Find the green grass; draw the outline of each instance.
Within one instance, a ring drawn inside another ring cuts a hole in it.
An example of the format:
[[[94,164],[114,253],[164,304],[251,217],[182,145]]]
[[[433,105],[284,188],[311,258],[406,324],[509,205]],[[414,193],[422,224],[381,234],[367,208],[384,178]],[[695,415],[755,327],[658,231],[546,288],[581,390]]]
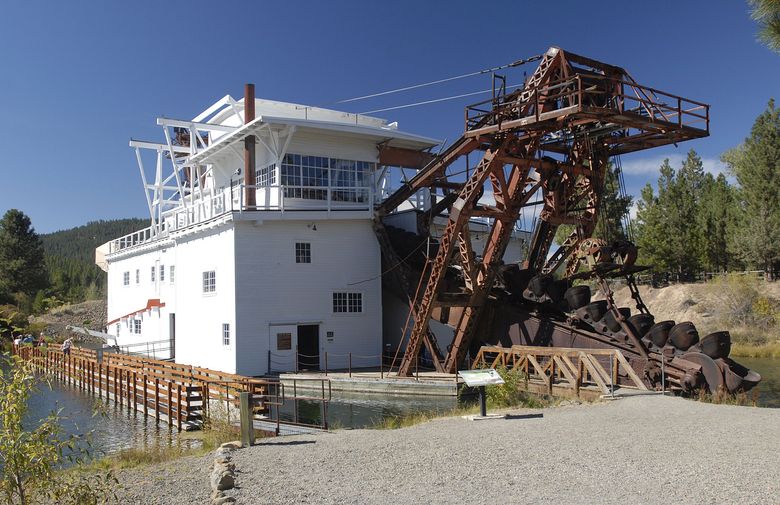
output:
[[[780,342],[773,342],[764,344],[734,343],[732,345],[730,355],[732,357],[772,358],[780,358]]]
[[[201,430],[179,433],[177,441],[170,445],[157,444],[143,448],[131,448],[120,451],[95,460],[86,465],[82,465],[79,469],[83,471],[100,470],[115,470],[162,463],[189,456],[202,456],[216,449],[223,443],[240,439],[240,430],[229,423],[218,413],[212,413],[212,417]],[[256,432],[256,439],[264,436],[262,432]]]

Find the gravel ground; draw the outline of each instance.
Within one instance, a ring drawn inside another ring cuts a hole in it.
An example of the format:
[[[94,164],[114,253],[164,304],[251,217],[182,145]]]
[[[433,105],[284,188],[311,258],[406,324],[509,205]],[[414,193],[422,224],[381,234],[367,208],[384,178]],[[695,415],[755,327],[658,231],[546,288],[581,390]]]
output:
[[[685,503],[780,503],[780,410],[712,405],[670,397],[638,396],[605,403],[519,411],[524,418],[473,422],[453,417],[398,430],[359,430],[272,439],[233,454],[238,471],[236,496],[238,504],[329,503],[552,503]],[[207,503],[209,458],[181,460],[162,469],[148,469],[125,495],[130,503]],[[122,476],[125,483],[135,480],[130,472]]]

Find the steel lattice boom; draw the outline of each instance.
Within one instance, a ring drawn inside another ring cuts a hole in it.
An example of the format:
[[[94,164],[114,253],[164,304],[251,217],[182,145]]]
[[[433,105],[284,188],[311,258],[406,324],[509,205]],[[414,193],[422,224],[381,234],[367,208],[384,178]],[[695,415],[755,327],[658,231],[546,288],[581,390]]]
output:
[[[409,376],[423,344],[427,345],[437,369],[454,373],[464,358],[495,283],[510,236],[522,210],[532,196],[541,194],[543,206],[525,264],[529,276],[552,272],[565,265],[570,276],[576,269],[579,256],[575,254],[595,229],[607,165],[612,156],[703,137],[709,134],[709,106],[637,84],[624,69],[570,53],[553,47],[546,52],[522,89],[467,108],[464,134],[378,207],[377,227],[381,237],[381,219],[417,192],[444,190],[444,196],[429,212],[447,215],[447,225],[439,240],[438,249],[421,282],[421,289],[411,296],[412,329],[398,373]],[[444,305],[455,309],[454,340],[445,357],[440,355],[429,322],[435,309]],[[481,152],[482,159],[463,181],[449,180],[446,169],[460,157]],[[473,251],[467,223],[473,217],[489,218],[490,226],[484,251]],[[447,270],[455,265],[462,273],[464,288],[456,294],[443,292]],[[549,254],[557,227],[564,224],[575,225],[575,229],[558,249]],[[478,202],[487,182],[492,188],[496,205],[482,204]]]

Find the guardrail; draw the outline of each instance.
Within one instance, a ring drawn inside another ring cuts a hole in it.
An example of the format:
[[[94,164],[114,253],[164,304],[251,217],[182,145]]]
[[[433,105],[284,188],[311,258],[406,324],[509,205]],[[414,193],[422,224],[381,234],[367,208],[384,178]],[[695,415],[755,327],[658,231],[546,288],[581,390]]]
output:
[[[197,197],[185,196],[183,200],[176,202],[178,206],[163,213],[159,224],[151,226],[116,239],[109,243],[109,253],[114,253],[162,238],[173,232],[206,222],[232,212],[259,211],[300,211],[373,210],[374,194],[371,186],[351,186],[347,187],[291,185],[249,185],[239,184],[217,191],[208,191]],[[253,206],[245,206],[245,193],[250,190],[256,193],[257,204]]]
[[[592,110],[608,110],[621,114],[631,114],[651,122],[662,123],[679,127],[694,127],[709,130],[709,105],[622,79],[593,74],[585,76],[578,74],[571,77],[524,90],[523,94],[529,98],[522,101],[515,95],[500,96],[468,106],[465,113],[465,124],[466,130],[525,118],[537,122],[555,117],[555,111]],[[525,117],[517,116],[517,110],[527,110]]]
[[[250,393],[254,416],[276,426],[279,434],[278,406],[293,398],[285,394],[284,387],[279,381],[242,376],[209,369],[142,357],[74,347],[66,354],[58,343],[45,346],[18,345],[14,347],[14,353],[24,360],[30,361],[41,371],[67,384],[71,384],[83,391],[149,415],[181,430],[200,428],[207,417],[212,406],[224,404],[228,422],[238,408],[241,393]],[[331,398],[323,394],[319,401],[326,403]],[[308,400],[316,400],[316,397],[304,397]],[[324,416],[325,428],[328,422]]]
[[[615,349],[588,349],[524,346],[516,345],[511,347],[489,346],[482,346],[472,365],[473,369],[502,367],[523,372],[527,389],[534,383],[542,385],[541,392],[553,395],[567,389],[579,397],[583,388],[595,386],[605,395],[613,392],[619,376],[626,376],[636,389],[644,390],[648,389],[620,351]]]

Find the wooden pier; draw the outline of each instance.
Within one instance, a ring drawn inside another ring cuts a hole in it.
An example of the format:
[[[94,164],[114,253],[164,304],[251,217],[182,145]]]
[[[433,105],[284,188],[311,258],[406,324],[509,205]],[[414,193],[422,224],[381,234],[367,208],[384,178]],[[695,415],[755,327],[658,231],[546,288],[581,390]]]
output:
[[[283,403],[277,382],[232,374],[170,362],[74,347],[68,356],[63,352],[60,345],[53,344],[45,347],[18,346],[14,351],[20,358],[32,362],[37,369],[64,383],[73,385],[84,392],[142,413],[179,430],[188,430],[201,428],[210,408],[223,403],[228,416],[237,410],[240,392],[249,392],[253,399],[253,410],[256,417],[262,420],[269,411],[269,405]]]

